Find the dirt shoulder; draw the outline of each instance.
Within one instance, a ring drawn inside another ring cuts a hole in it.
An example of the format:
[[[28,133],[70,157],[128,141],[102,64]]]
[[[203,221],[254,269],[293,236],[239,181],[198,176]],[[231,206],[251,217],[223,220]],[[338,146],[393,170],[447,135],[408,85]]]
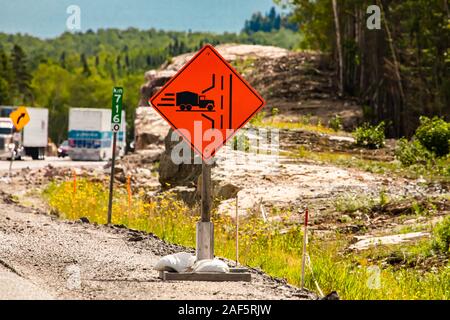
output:
[[[58,299],[315,299],[314,295],[300,290],[253,270],[251,283],[237,282],[223,282],[219,283],[203,282],[162,282],[153,267],[161,256],[178,251],[192,250],[169,244],[151,235],[119,227],[111,227],[78,222],[64,221],[48,215],[39,209],[28,208],[11,202],[7,195],[3,194],[3,201],[0,200],[0,261],[3,266],[8,266],[8,276],[20,277],[22,281],[51,297]],[[6,282],[1,281],[0,291],[5,290]]]

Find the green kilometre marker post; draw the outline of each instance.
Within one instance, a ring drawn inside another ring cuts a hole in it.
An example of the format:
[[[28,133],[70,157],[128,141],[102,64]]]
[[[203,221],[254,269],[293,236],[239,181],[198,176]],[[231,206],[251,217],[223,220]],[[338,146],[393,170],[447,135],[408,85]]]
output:
[[[111,124],[111,131],[113,132],[112,155],[111,171],[109,191],[108,215],[107,219],[107,223],[111,225],[112,212],[112,208],[113,186],[114,178],[115,160],[116,148],[117,132],[119,132],[121,127],[122,112],[123,87],[114,87],[113,90],[112,101]]]

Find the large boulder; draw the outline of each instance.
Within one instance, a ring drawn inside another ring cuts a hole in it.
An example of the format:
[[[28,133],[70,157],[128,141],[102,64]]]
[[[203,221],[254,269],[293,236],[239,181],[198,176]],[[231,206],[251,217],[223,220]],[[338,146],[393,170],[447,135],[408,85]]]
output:
[[[169,130],[169,126],[165,120],[152,108],[148,106],[144,107],[139,107],[136,109],[135,124],[135,150],[142,150],[152,148],[152,146],[162,146],[165,138]]]
[[[190,161],[187,163],[175,164],[173,161],[171,156],[173,148],[180,143],[186,143],[171,129],[170,129],[164,140],[165,150],[161,156],[159,168],[159,179],[161,186],[165,189],[177,186],[187,186],[192,187],[196,185],[198,177],[199,177],[202,171],[201,161],[195,153],[191,152],[191,148],[187,146],[183,150],[190,150]],[[172,133],[175,138],[177,139],[172,139]]]

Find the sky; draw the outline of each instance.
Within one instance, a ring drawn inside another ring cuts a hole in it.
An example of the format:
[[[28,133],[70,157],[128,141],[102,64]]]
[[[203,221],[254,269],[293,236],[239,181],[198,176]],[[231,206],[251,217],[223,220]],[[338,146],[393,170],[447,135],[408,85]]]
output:
[[[68,30],[65,21],[71,16],[66,11],[70,5],[77,5],[80,9],[80,22],[81,32],[90,29],[95,30],[99,28],[116,28],[125,29],[129,27],[135,27],[141,29],[147,29],[151,28],[180,31],[209,31],[219,33],[226,32],[239,32],[248,18],[256,11],[267,12],[273,5],[273,0],[38,0],[0,0],[0,32],[11,33],[26,33],[43,38],[55,37]]]

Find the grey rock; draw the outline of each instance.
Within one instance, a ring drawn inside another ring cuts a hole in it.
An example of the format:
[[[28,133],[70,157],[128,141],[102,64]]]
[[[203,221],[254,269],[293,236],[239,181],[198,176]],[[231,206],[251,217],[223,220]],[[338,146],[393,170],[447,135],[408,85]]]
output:
[[[183,201],[187,204],[190,205],[194,205],[200,198],[197,193],[195,187],[180,186],[176,186],[176,187],[169,189],[168,192],[172,193],[175,197],[176,198]]]
[[[192,151],[190,159],[190,163],[175,164],[172,160],[171,156],[172,150],[177,144],[181,142],[182,138],[179,136],[177,141],[172,141],[171,137],[173,131],[171,128],[165,139],[165,150],[161,157],[159,169],[159,181],[164,189],[167,189],[174,186],[195,186],[198,178],[202,170],[201,164],[194,164],[194,161],[198,163],[198,159],[194,160],[196,156]]]

